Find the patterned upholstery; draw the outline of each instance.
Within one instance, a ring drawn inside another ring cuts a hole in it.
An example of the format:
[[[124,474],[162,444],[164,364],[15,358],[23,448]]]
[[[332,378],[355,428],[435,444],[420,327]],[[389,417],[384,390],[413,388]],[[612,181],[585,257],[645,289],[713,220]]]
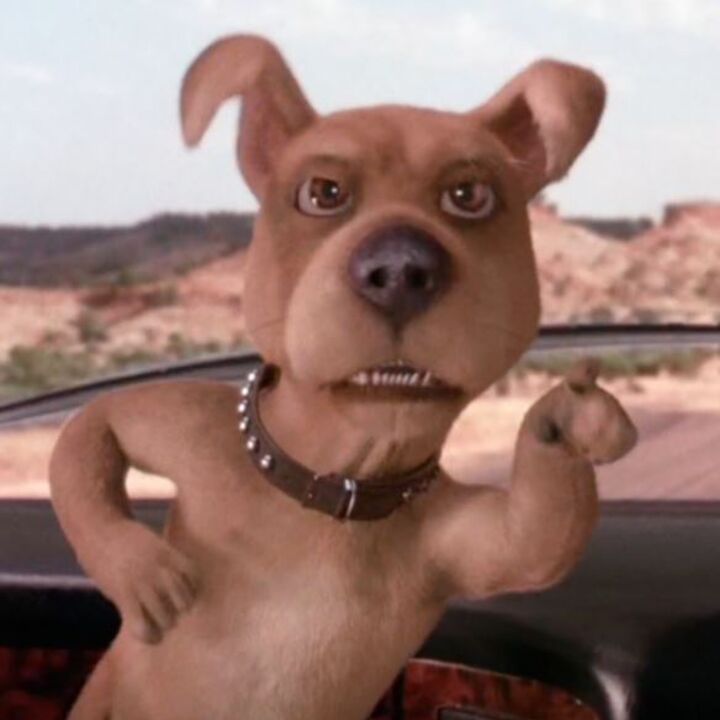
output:
[[[63,720],[80,688],[102,653],[97,651],[52,649],[18,649],[0,648],[0,719],[5,720]]]
[[[439,708],[444,707],[488,712],[487,717],[496,717],[541,720],[597,720],[596,714],[563,691],[549,687],[535,681],[505,676],[444,663],[429,661],[411,661],[402,676],[380,702],[371,716],[371,720],[391,720],[401,716],[397,705],[402,701],[405,720],[436,720]],[[0,720],[63,720],[86,678],[102,654],[101,650],[21,649],[0,648]]]

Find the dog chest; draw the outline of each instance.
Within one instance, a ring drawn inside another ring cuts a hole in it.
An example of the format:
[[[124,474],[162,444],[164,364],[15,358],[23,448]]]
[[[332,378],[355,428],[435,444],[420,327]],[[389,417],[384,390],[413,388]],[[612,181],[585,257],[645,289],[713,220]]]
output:
[[[321,524],[314,530],[281,526],[269,533],[263,523],[248,522],[242,527],[230,526],[203,544],[203,566],[208,568],[196,606],[158,647],[138,650],[141,655],[123,663],[137,673],[137,685],[128,676],[128,694],[138,692],[165,698],[172,695],[178,720],[197,698],[222,697],[213,718],[236,717],[239,710],[252,718],[362,718],[368,713],[367,703],[382,693],[407,655],[416,649],[439,616],[440,609],[422,601],[423,575],[414,548],[389,529],[367,526],[367,534],[346,526]],[[158,681],[150,687],[142,681],[144,665]]]

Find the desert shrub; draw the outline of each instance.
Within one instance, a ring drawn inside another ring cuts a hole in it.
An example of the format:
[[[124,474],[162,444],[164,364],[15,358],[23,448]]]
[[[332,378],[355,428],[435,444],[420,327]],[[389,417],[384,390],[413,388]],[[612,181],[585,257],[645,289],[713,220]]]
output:
[[[700,277],[696,285],[696,292],[699,297],[715,302],[720,302],[720,271],[716,268],[710,268]]]
[[[101,320],[93,311],[85,309],[78,316],[75,320],[74,324],[78,332],[78,337],[82,343],[87,344],[101,342],[107,339],[107,332]]]
[[[165,359],[162,354],[141,348],[130,348],[125,350],[114,350],[108,356],[101,370],[103,374],[108,374],[133,368],[138,368],[149,365],[162,363]]]
[[[244,337],[238,333],[228,344],[215,341],[196,342],[177,332],[169,337],[166,346],[159,350],[151,350],[138,346],[113,351],[102,358],[97,349],[90,345],[79,351],[62,350],[50,342],[34,346],[17,345],[10,350],[6,359],[0,363],[0,404],[17,397],[35,394],[88,381],[98,377],[150,366],[162,366],[181,360],[213,354],[238,352],[249,347]]]
[[[173,305],[177,303],[179,296],[177,288],[172,282],[146,291],[143,295],[143,302],[146,307],[150,308],[154,308]]]
[[[614,313],[612,308],[603,305],[599,305],[589,310],[587,315],[588,321],[594,324],[611,324],[614,320]]]
[[[172,358],[179,359],[186,359],[207,354],[219,353],[225,349],[219,342],[215,341],[199,342],[186,337],[180,333],[175,332],[170,334],[166,343],[165,349],[165,353]]]
[[[116,285],[103,284],[94,286],[84,291],[81,297],[81,302],[85,307],[94,309],[106,307],[116,302],[121,295],[120,288]]]
[[[9,352],[6,361],[0,365],[0,380],[2,384],[39,392],[76,383],[92,375],[94,370],[92,359],[88,352],[65,352],[40,346],[36,347],[20,345],[15,345]]]
[[[142,280],[136,270],[125,267],[122,268],[114,275],[113,284],[119,287],[129,287],[137,284]]]
[[[640,307],[632,309],[632,316],[638,323],[647,324],[656,324],[662,322],[663,317],[661,312],[656,309],[647,307]]]
[[[711,350],[700,348],[659,349],[612,351],[601,353],[587,353],[598,357],[601,364],[601,375],[605,378],[644,376],[654,376],[664,370],[672,374],[692,376],[708,358],[715,354]],[[516,369],[521,376],[528,371],[542,372],[554,376],[563,376],[579,355],[549,353],[528,358],[520,362]]]

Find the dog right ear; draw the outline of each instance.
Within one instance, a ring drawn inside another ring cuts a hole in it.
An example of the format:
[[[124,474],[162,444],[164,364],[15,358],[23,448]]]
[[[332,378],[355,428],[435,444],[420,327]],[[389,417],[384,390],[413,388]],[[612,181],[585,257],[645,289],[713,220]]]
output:
[[[263,193],[265,183],[280,152],[289,139],[313,121],[316,115],[277,48],[265,38],[249,35],[235,35],[218,40],[200,54],[185,74],[182,85],[180,107],[183,136],[186,144],[191,147],[198,144],[221,104],[230,98],[242,97],[242,104],[237,145],[237,158],[240,169],[252,191],[259,198]]]
[[[486,103],[472,112],[473,117],[478,117],[509,149],[522,179],[528,200],[546,185],[563,177],[595,132],[604,108],[605,100],[605,87],[603,81],[593,72],[581,67],[545,58],[534,63],[517,75]]]

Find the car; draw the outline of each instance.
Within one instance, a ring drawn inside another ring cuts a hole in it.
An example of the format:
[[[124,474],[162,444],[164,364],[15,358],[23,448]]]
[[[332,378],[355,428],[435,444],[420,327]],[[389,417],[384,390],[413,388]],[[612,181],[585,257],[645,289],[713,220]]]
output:
[[[711,491],[694,497],[603,499],[598,526],[580,563],[560,584],[543,592],[508,594],[481,601],[453,601],[436,629],[380,702],[373,718],[416,720],[611,720],[720,717],[720,701],[716,692],[720,667],[720,497]],[[63,718],[88,673],[118,630],[119,618],[112,604],[101,596],[76,563],[46,498],[4,499],[0,504],[0,718],[52,720]],[[124,385],[166,378],[208,378],[238,384],[260,360],[253,352],[248,352],[141,370],[0,405],[0,433],[44,425],[56,427],[66,416],[97,394]],[[614,353],[613,357],[646,351],[719,353],[720,328],[708,326],[563,327],[544,328],[523,362],[530,365],[586,354]],[[720,489],[720,401],[701,443],[684,449],[690,458],[709,451],[716,491]],[[135,500],[134,514],[154,528],[161,527],[168,502],[165,497]],[[678,442],[669,430],[661,440],[666,448]],[[675,411],[676,423],[692,410]]]

